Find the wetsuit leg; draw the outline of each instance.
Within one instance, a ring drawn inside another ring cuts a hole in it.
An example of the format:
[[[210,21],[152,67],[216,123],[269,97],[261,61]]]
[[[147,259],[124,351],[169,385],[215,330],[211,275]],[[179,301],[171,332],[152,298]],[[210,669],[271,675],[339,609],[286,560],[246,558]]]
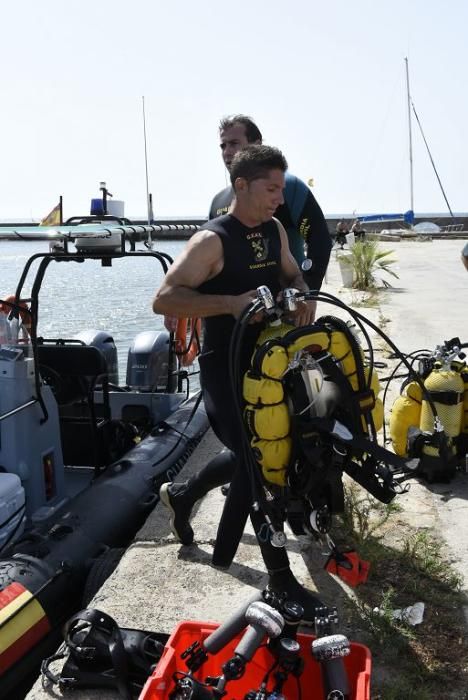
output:
[[[200,357],[200,362],[203,398],[207,414],[212,428],[218,438],[227,448],[214,457],[202,470],[190,477],[187,481],[172,487],[172,494],[176,493],[183,498],[184,506],[188,518],[193,505],[211,490],[230,482],[237,466],[237,461],[234,448],[240,446],[241,438],[239,421],[234,409],[233,400],[230,396],[230,385],[227,370],[227,359],[223,356],[217,360],[216,353],[207,353]]]
[[[310,624],[314,623],[317,608],[323,607],[323,603],[314,592],[308,590],[298,582],[290,568],[289,558],[285,547],[274,547],[271,542],[269,528],[262,512],[251,509],[250,516],[268,574],[268,587],[286,596],[303,607],[302,622]],[[228,569],[234,557],[245,526],[249,504],[252,500],[246,486],[246,479],[241,464],[233,477],[218,530],[213,556],[213,565]],[[274,523],[276,530],[282,529],[282,523]]]
[[[204,496],[211,490],[215,488],[220,487],[230,482],[236,469],[237,463],[236,455],[230,450],[223,450],[206,465],[201,471],[194,474],[186,483],[187,487],[186,494],[190,493],[190,499],[193,504]]]
[[[218,454],[199,474],[190,491],[198,499],[212,488],[231,482],[218,529],[218,533],[213,555],[213,564],[224,568],[231,564],[242,536],[249,513],[260,545],[267,569],[274,570],[289,566],[285,548],[274,548],[265,535],[268,529],[263,514],[252,510],[251,484],[246,466],[235,454],[242,446],[242,426],[234,409],[234,401],[231,395],[226,357],[217,363],[214,352],[200,362],[205,407],[213,430],[222,443],[230,448],[231,452]],[[222,457],[228,453],[230,457]]]
[[[289,566],[289,561],[285,548],[272,547],[269,535],[269,528],[262,511],[255,511],[252,507],[252,500],[249,478],[244,465],[241,463],[233,476],[218,528],[217,536],[213,554],[213,564],[223,568],[228,568],[232,562],[237,551],[245,526],[246,521],[249,514],[267,569],[271,571],[282,569]],[[282,529],[282,524],[274,524],[278,529]]]

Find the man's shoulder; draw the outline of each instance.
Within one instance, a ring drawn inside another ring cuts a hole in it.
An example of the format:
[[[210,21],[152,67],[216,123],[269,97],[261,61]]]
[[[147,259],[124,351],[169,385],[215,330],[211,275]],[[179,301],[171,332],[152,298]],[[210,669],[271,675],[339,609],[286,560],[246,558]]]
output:
[[[206,251],[211,251],[214,253],[221,249],[221,240],[217,232],[207,227],[209,225],[205,224],[202,228],[198,230],[195,234],[191,236],[189,243],[189,250]]]
[[[297,188],[297,189],[310,191],[308,185],[298,177],[289,171],[285,172],[285,187],[288,188]]]
[[[285,182],[284,195],[285,201],[290,209],[293,207],[297,207],[298,202],[304,203],[307,197],[310,193],[310,189],[302,180],[288,171],[285,174]]]
[[[231,186],[225,188],[216,194],[213,199],[210,207],[209,218],[212,219],[220,216],[227,213],[228,210],[233,199],[233,191]]]
[[[213,237],[219,240],[229,234],[232,228],[234,221],[229,214],[225,214],[209,220],[203,224],[197,233],[198,240],[206,240],[211,241]]]

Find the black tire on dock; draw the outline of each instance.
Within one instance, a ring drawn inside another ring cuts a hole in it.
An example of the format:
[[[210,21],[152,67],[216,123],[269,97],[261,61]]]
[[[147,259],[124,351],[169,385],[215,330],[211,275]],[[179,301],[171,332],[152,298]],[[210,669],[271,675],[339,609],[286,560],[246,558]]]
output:
[[[122,557],[125,552],[125,548],[110,548],[96,558],[88,574],[85,584],[82,597],[82,602],[83,606],[87,607],[95,595],[117,567]]]

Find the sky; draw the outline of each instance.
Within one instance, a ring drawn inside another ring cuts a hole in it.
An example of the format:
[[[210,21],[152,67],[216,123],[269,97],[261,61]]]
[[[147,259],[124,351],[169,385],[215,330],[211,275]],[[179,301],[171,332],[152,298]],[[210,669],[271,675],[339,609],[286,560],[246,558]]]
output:
[[[2,3],[0,146],[0,220],[41,219],[63,195],[65,217],[89,213],[90,198],[99,196],[99,181],[105,181],[114,198],[125,201],[125,216],[136,217],[147,213],[142,101],[145,96],[149,189],[153,196],[155,217],[206,215],[213,195],[227,184],[226,173],[219,153],[218,122],[225,115],[244,112],[255,119],[267,143],[282,148],[292,172],[306,181],[313,178],[313,192],[325,213],[403,212],[410,208],[407,106],[404,57],[409,59],[411,93],[452,211],[468,212],[467,185],[468,141],[465,135],[468,113],[466,35],[468,24],[467,0],[288,0],[241,0],[225,3],[203,0],[23,0],[17,3]],[[448,211],[416,123],[413,119],[414,207],[416,212]]]

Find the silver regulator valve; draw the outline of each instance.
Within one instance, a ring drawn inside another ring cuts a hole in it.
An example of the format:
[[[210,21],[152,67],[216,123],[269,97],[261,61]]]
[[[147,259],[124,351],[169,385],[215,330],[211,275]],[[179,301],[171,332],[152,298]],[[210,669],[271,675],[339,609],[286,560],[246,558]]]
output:
[[[297,295],[299,294],[299,290],[292,288],[287,288],[283,290],[282,297],[282,304],[284,311],[289,312],[296,311],[297,307]]]
[[[271,292],[269,288],[264,285],[262,285],[257,288],[257,293],[259,300],[263,303],[264,308],[267,312],[273,310],[275,307],[275,301]]]

